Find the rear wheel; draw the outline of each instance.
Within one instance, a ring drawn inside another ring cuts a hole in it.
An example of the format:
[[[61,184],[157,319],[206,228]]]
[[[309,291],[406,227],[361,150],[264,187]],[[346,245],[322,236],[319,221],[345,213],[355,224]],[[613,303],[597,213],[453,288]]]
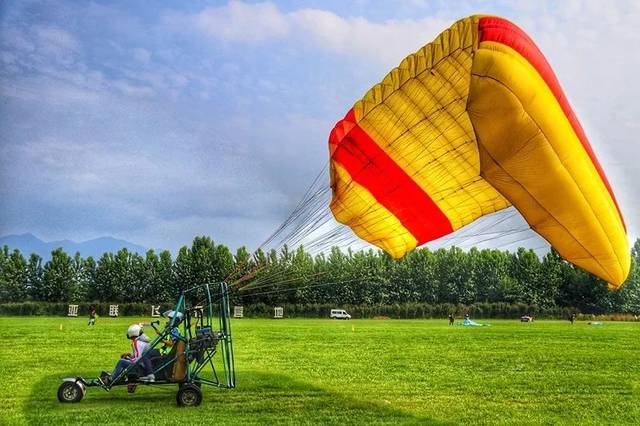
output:
[[[80,402],[84,395],[84,390],[81,385],[76,382],[66,381],[68,382],[64,382],[59,386],[57,394],[59,401],[65,403],[75,403]]]
[[[176,398],[178,406],[198,406],[202,401],[202,393],[198,386],[188,383],[184,383],[179,389]]]

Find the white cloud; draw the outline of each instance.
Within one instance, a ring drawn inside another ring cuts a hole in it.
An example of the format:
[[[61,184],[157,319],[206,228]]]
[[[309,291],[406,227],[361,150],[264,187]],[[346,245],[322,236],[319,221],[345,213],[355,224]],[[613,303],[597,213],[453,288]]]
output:
[[[37,50],[40,55],[48,57],[60,64],[64,66],[69,66],[73,64],[77,53],[80,49],[80,44],[71,33],[56,27],[37,27],[34,29],[37,46]]]
[[[46,47],[53,48],[64,51],[74,51],[79,48],[79,44],[73,35],[62,29],[54,27],[40,27],[36,29],[36,33],[41,44]]]
[[[15,63],[16,61],[16,56],[8,52],[2,52],[1,54],[0,52],[0,57],[3,63],[7,65],[10,65]]]
[[[151,52],[143,48],[134,48],[131,52],[134,59],[139,62],[143,64],[147,64],[150,62],[151,58]]]
[[[379,23],[370,21],[364,18],[343,18],[330,12],[314,9],[304,9],[291,13],[289,16],[297,33],[302,34],[310,38],[315,45],[327,50],[348,54],[353,54],[363,58],[391,65],[397,63],[409,52],[417,50],[429,41],[452,22],[436,18],[427,18],[416,20],[392,20]]]
[[[324,50],[361,57],[373,61],[388,64],[399,61],[407,52],[418,49],[449,25],[452,21],[430,17],[414,20],[391,20],[383,22],[373,22],[361,17],[345,18],[326,10],[306,8],[287,13],[281,11],[271,3],[250,4],[232,0],[228,5],[215,8],[208,8],[195,15],[182,17],[183,22],[194,23],[188,27],[194,27],[211,37],[227,42],[259,44],[275,40],[286,39],[295,43],[307,43]]]
[[[23,52],[31,52],[35,50],[35,44],[30,40],[27,37],[23,32],[13,28],[9,28],[2,31],[2,37],[1,41],[10,47]]]
[[[0,96],[17,100],[37,103],[41,104],[46,103],[53,107],[76,105],[81,104],[85,106],[92,105],[98,105],[105,100],[105,93],[101,92],[101,88],[92,88],[86,85],[81,85],[67,81],[63,81],[50,78],[44,76],[39,78],[30,78],[16,79],[0,78]]]
[[[216,244],[224,244],[234,250],[242,245],[246,246],[251,250],[256,249],[266,235],[272,232],[274,224],[266,221],[262,218],[243,217],[239,216],[222,218],[205,215],[201,216],[187,216],[176,218],[166,219],[153,217],[148,226],[114,234],[115,236],[131,241],[144,241],[147,246],[168,249],[176,253],[182,245],[190,245],[194,237],[200,235],[208,235],[213,237]],[[242,242],[238,242],[238,235],[242,235]]]
[[[135,84],[125,80],[116,80],[111,83],[112,87],[117,89],[123,94],[127,96],[138,98],[143,98],[152,96],[157,93],[150,87],[143,85]]]
[[[223,40],[234,41],[256,42],[284,36],[288,33],[288,23],[286,17],[271,3],[246,4],[240,1],[231,1],[228,5],[217,8],[208,8],[191,18],[197,28],[212,36]]]

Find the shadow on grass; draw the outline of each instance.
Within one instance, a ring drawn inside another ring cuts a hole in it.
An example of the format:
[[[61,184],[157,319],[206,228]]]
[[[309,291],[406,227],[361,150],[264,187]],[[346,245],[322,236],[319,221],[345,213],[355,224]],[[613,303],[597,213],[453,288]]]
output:
[[[128,394],[125,386],[106,392],[99,388],[89,388],[84,399],[78,404],[60,404],[56,397],[57,388],[61,382],[59,375],[45,377],[34,384],[29,400],[25,404],[24,416],[27,423],[33,425],[56,424],[173,424],[180,422],[230,424],[265,424],[269,423],[286,424],[447,424],[411,414],[392,407],[393,402],[362,400],[345,396],[283,375],[246,371],[238,374],[239,387],[232,390],[219,389],[203,386],[204,399],[201,406],[192,408],[177,408],[175,398],[178,385],[154,386],[139,386],[135,394]]]

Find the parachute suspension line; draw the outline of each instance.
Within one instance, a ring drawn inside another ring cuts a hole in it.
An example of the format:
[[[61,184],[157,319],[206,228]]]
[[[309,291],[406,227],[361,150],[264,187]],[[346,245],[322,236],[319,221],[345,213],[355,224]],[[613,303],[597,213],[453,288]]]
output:
[[[291,287],[283,289],[277,289],[269,291],[253,293],[244,294],[243,296],[249,297],[254,296],[258,296],[271,294],[275,294],[287,292],[321,287],[334,286],[355,282],[362,280],[362,278],[353,278],[355,279],[342,280],[326,282],[318,284],[315,284],[298,287]]]
[[[513,209],[505,209],[502,214],[499,213],[495,216],[497,220],[493,221],[486,220],[484,224],[482,221],[475,221],[460,230],[453,235],[445,236],[435,241],[442,242],[448,242],[455,241],[455,245],[461,245],[472,238],[483,235],[495,235],[513,231],[513,229],[509,229],[505,230],[501,229],[497,231],[484,232],[490,229],[494,229],[500,224],[517,216],[519,214]],[[517,231],[529,230],[528,226],[524,227],[516,228]]]
[[[312,278],[320,277],[321,276],[327,274],[327,272],[321,272],[313,274],[304,276],[305,277],[298,277],[274,280],[270,281],[261,282],[240,288],[238,289],[238,293],[239,293],[251,290],[252,291],[263,288],[270,287],[277,285],[285,284]],[[252,294],[250,293],[241,293],[244,294]]]
[[[270,246],[272,250],[280,249],[296,241],[303,239],[307,233],[313,230],[315,224],[332,217],[328,209],[328,204],[330,189],[328,185],[327,164],[318,174],[288,218],[268,237],[252,255],[251,260],[256,265],[246,273],[231,283],[232,291],[244,296],[247,291],[258,288],[263,288],[324,275],[325,271],[308,276],[291,278],[290,271],[280,269],[273,271],[268,269],[272,262],[269,253],[264,260],[266,264],[260,264],[257,255],[258,251]],[[290,255],[295,257],[295,251]]]
[[[318,199],[321,194],[328,191],[328,188],[322,182],[322,178],[326,173],[328,163],[326,163],[309,187],[297,205],[287,219],[260,245],[259,249],[268,245],[292,223],[308,210],[308,207],[318,203]]]
[[[237,265],[235,269],[227,276],[226,281],[231,283],[232,288],[245,281],[250,279],[267,266],[267,265],[260,266],[256,265],[250,268],[250,270],[242,273],[243,269],[253,265],[251,264],[256,262],[256,256],[260,250],[266,247],[274,241],[277,236],[281,234],[307,210],[309,205],[319,204],[318,195],[329,191],[322,178],[326,174],[326,170],[328,166],[328,161],[309,186],[304,195],[287,218],[254,252],[250,254],[248,261]],[[281,242],[273,249],[282,247],[285,243]]]

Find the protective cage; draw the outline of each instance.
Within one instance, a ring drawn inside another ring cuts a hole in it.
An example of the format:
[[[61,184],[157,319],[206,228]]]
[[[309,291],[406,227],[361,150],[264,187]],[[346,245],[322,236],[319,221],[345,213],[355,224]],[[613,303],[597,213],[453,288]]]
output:
[[[197,406],[202,401],[201,384],[224,388],[235,388],[235,368],[230,319],[229,290],[226,282],[218,284],[205,284],[182,291],[173,311],[182,314],[183,321],[178,320],[178,315],[174,315],[162,330],[157,327],[158,322],[149,324],[155,329],[157,335],[149,344],[149,349],[144,353],[150,358],[156,380],[152,382],[139,380],[143,362],[142,357],[124,369],[117,377],[112,377],[108,382],[98,378],[85,380],[81,377],[64,379],[58,390],[58,399],[62,402],[79,402],[84,395],[86,387],[100,387],[108,391],[116,386],[128,386],[129,392],[133,393],[138,385],[180,385],[176,398],[179,406]],[[162,355],[159,350],[172,337],[174,342],[167,354]]]

